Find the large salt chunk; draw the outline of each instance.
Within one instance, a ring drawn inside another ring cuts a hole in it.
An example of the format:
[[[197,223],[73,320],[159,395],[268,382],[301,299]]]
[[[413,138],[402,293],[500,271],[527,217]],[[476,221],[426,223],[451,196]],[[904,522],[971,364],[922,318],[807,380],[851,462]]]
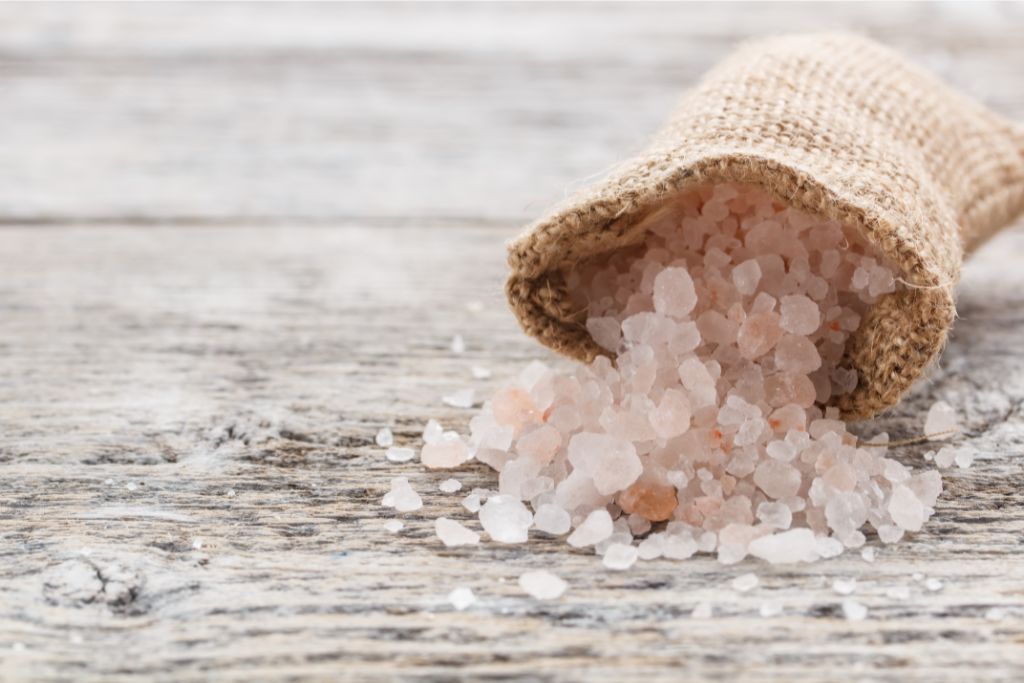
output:
[[[792,522],[792,512],[788,505],[782,502],[763,502],[757,508],[757,518],[763,523],[778,530],[785,530],[789,528]]]
[[[960,429],[959,420],[953,408],[947,402],[939,401],[931,406],[926,417],[924,429],[926,436],[932,439],[939,439],[948,438]]]
[[[812,531],[807,528],[798,528],[783,532],[759,537],[751,541],[747,549],[749,554],[775,564],[802,562],[808,562],[817,559],[817,541]]]
[[[473,406],[475,393],[474,389],[470,388],[464,388],[442,397],[442,402],[446,405],[459,408],[469,408]]]
[[[513,497],[505,495],[490,496],[480,510],[479,518],[484,530],[488,533],[493,540],[502,543],[510,544],[527,542],[528,537],[528,530],[533,522],[533,516],[525,505],[519,500]]]
[[[536,529],[554,535],[562,535],[570,531],[571,525],[571,518],[568,512],[554,504],[541,504],[537,509],[534,515],[534,525]]]
[[[795,335],[804,336],[813,334],[820,327],[821,315],[821,310],[818,304],[804,295],[795,294],[782,297],[781,302],[781,317],[780,324],[783,330]]]
[[[697,302],[697,296],[693,281],[686,269],[679,267],[669,267],[661,271],[656,277],[654,282],[653,301],[655,310],[659,313],[678,318],[684,318],[693,310]]]
[[[716,383],[704,364],[696,358],[692,357],[685,360],[678,368],[678,374],[690,397],[690,402],[693,409],[715,404],[717,400]]]
[[[466,527],[457,521],[443,517],[439,517],[435,522],[435,531],[437,536],[447,547],[451,547],[465,545],[477,545],[480,541],[480,535]]]
[[[921,502],[913,492],[903,484],[893,486],[893,491],[887,509],[893,520],[897,525],[906,530],[915,532],[920,530],[925,520],[925,510]]]
[[[631,485],[642,473],[643,467],[632,442],[605,434],[590,432],[583,432],[573,436],[569,442],[568,451],[569,460],[573,467],[590,477],[596,490],[603,495],[610,495]]]
[[[545,570],[527,571],[520,576],[518,582],[522,590],[534,598],[540,600],[555,600],[562,596],[568,587],[567,583],[555,574]]]
[[[599,543],[611,536],[614,531],[613,522],[607,510],[601,508],[591,512],[566,540],[572,547],[582,547]]]

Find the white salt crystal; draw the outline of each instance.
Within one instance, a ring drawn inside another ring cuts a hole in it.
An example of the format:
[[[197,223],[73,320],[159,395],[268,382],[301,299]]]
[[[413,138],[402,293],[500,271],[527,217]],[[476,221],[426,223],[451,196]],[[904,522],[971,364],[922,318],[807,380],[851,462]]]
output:
[[[774,564],[812,561],[817,558],[817,542],[813,532],[806,528],[798,528],[783,532],[759,537],[750,542],[748,549],[749,554]]]
[[[444,431],[441,425],[436,420],[432,419],[427,422],[422,435],[422,437],[424,442],[429,444],[438,442],[442,438]]]
[[[618,543],[614,543],[606,549],[603,558],[603,565],[610,569],[618,571],[626,570],[634,564],[639,556],[638,549],[634,546],[628,544]]]
[[[757,467],[754,473],[754,483],[770,497],[776,499],[795,497],[800,487],[802,478],[799,470],[787,464],[773,459],[762,461]]]
[[[481,379],[479,380],[489,379],[492,375],[491,370],[485,367],[481,366],[471,366],[471,373],[474,379]]]
[[[733,589],[739,592],[746,592],[751,590],[759,584],[759,579],[756,574],[751,573],[747,573],[739,576],[732,580],[731,584]]]
[[[947,468],[953,465],[957,454],[957,449],[952,446],[947,445],[939,449],[933,456],[933,460],[936,466],[942,468]]]
[[[894,486],[891,498],[887,506],[887,510],[896,524],[907,531],[919,531],[925,519],[925,510],[921,502],[908,487],[901,484]]]
[[[522,502],[512,497],[504,495],[497,495],[489,498],[479,511],[479,518],[482,526],[494,541],[509,544],[526,542],[528,537],[528,530],[533,522],[533,516]]]
[[[942,581],[938,579],[934,578],[929,578],[925,580],[925,586],[927,590],[934,592],[940,591],[944,585]]]
[[[393,445],[394,441],[392,432],[387,426],[379,430],[375,438],[375,442],[378,446],[385,447],[389,447]]]
[[[829,558],[839,556],[844,550],[844,543],[833,537],[818,537],[816,549],[821,558]]]
[[[613,317],[588,318],[586,325],[587,330],[596,344],[609,351],[617,351],[622,338],[622,329],[618,320]]]
[[[424,466],[435,469],[440,468],[444,469],[457,467],[470,458],[470,452],[468,446],[456,432],[449,431],[443,433],[441,438],[433,443],[427,442],[421,450],[420,459]]]
[[[872,547],[865,547],[861,552],[861,556],[864,561],[871,563],[875,561],[875,549]]]
[[[465,388],[442,397],[442,402],[446,405],[458,408],[468,408],[472,407],[474,403],[475,391],[471,388]]]
[[[599,543],[612,535],[614,529],[612,520],[606,509],[600,508],[589,513],[582,523],[578,526],[568,538],[567,542],[574,547],[582,547]]]
[[[776,346],[774,359],[777,368],[785,372],[800,374],[806,374],[818,369],[822,363],[821,357],[813,342],[804,337],[790,334],[785,334]]]
[[[732,272],[732,279],[738,291],[742,294],[746,296],[752,295],[755,291],[762,274],[761,270],[756,259],[748,259],[734,268]]]
[[[466,527],[457,521],[442,517],[435,519],[435,532],[439,539],[448,547],[479,544],[480,540],[480,535]]]
[[[933,440],[950,438],[955,432],[960,430],[959,420],[953,408],[947,402],[939,401],[931,406],[926,417],[924,429],[925,435]]]
[[[923,573],[919,572],[913,572],[912,577],[913,581],[917,582],[921,582],[925,579],[925,575]]]
[[[523,591],[532,597],[539,600],[555,600],[562,596],[568,587],[567,583],[555,574],[545,570],[536,570],[523,573],[519,578],[518,582]]]
[[[879,538],[882,542],[888,544],[897,542],[902,538],[904,531],[902,528],[896,525],[888,524],[882,524],[877,530]]]
[[[780,616],[783,612],[783,607],[776,603],[763,603],[759,609],[759,615],[763,618],[770,618]]]
[[[415,458],[415,452],[413,448],[397,447],[392,447],[387,449],[385,456],[388,461],[395,463],[399,463],[411,461]]]
[[[422,498],[414,491],[405,477],[396,477],[391,480],[391,490],[382,498],[382,505],[386,507],[391,507],[400,512],[407,512],[414,511],[422,507]]]
[[[866,619],[868,612],[868,608],[864,605],[852,599],[847,599],[842,602],[842,611],[846,619],[850,621],[860,621]]]
[[[602,495],[609,495],[626,488],[635,482],[643,471],[643,467],[633,444],[627,440],[599,433],[582,432],[573,436],[568,444],[568,457],[573,466],[592,479],[595,489]]]
[[[835,579],[832,584],[832,588],[834,592],[840,595],[851,595],[856,591],[857,585],[856,579]]]
[[[707,602],[701,602],[696,605],[691,614],[691,617],[695,619],[707,619],[713,617],[713,606]]]
[[[465,509],[474,513],[479,511],[481,507],[481,497],[475,493],[471,493],[464,498],[462,504]]]
[[[470,588],[466,587],[460,587],[451,591],[448,597],[449,601],[456,610],[461,611],[466,609],[476,602],[476,596]]]
[[[389,519],[384,522],[383,525],[386,530],[391,533],[397,533],[404,528],[404,524],[401,520]]]
[[[553,504],[542,504],[538,507],[534,515],[534,526],[539,530],[554,535],[562,535],[568,533],[571,528],[571,517],[567,511]]]
[[[462,483],[455,479],[450,478],[443,481],[439,484],[439,491],[446,493],[453,493],[462,489]]]
[[[693,310],[697,302],[697,297],[693,281],[686,269],[678,267],[669,267],[661,271],[656,277],[654,283],[653,300],[655,311],[662,314],[679,318],[683,318]]]
[[[956,464],[959,468],[964,469],[969,468],[973,463],[977,452],[968,446],[963,446],[957,449],[955,460]]]
[[[780,324],[783,330],[792,334],[805,336],[813,334],[820,326],[821,314],[819,305],[807,297],[799,294],[782,296],[780,311],[781,315]]]
[[[457,334],[452,337],[450,347],[452,352],[458,354],[464,353],[466,349],[466,345],[464,339],[461,334]]]

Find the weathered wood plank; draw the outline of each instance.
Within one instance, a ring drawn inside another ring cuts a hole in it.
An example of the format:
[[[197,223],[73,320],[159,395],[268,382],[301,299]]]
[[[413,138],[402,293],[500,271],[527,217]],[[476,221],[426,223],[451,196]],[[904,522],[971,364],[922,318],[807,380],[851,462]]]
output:
[[[442,227],[412,230],[351,225],[331,228],[179,228],[5,229],[0,296],[0,451],[5,501],[0,511],[0,677],[103,680],[120,675],[162,679],[323,677],[441,679],[451,676],[567,680],[623,675],[675,681],[680,675],[808,682],[839,668],[872,680],[1010,680],[1024,668],[1024,488],[1024,373],[1019,354],[1024,276],[1012,265],[1024,256],[1024,232],[1008,233],[981,253],[965,273],[957,332],[934,379],[873,427],[904,435],[917,430],[928,402],[941,396],[964,408],[981,457],[971,470],[949,472],[936,516],[923,532],[895,546],[880,546],[874,564],[853,555],[806,567],[720,566],[711,560],[645,563],[624,574],[606,574],[596,556],[540,539],[528,546],[445,550],[432,535],[432,518],[442,513],[466,520],[456,497],[436,491],[446,474],[386,463],[371,438],[380,424],[393,423],[400,442],[412,442],[429,416],[463,427],[469,412],[442,407],[438,396],[468,382],[473,363],[493,367],[497,383],[543,352],[519,333],[500,300],[502,240],[514,231]],[[397,537],[384,532],[379,498],[397,473],[407,475],[427,501]],[[514,582],[522,570],[551,566],[573,586],[562,602],[540,605],[522,595]],[[845,622],[829,585],[834,577],[858,578],[857,597],[872,609],[867,622]],[[461,584],[473,587],[481,601],[466,613],[453,612],[445,595]],[[495,485],[493,472],[477,465],[458,475],[467,487]],[[755,569],[762,586],[743,595],[729,589],[729,579]],[[688,613],[703,599],[715,604],[716,618],[696,621]],[[452,333],[464,333],[470,346],[462,357],[447,350]],[[765,601],[783,605],[783,616],[763,620],[757,612]],[[917,571],[945,582],[933,593],[911,577]],[[887,596],[889,588],[910,587],[905,601]],[[463,303],[483,297],[487,306],[473,314]],[[924,448],[908,447],[900,457],[914,463]],[[1005,610],[1002,621],[985,618],[991,608]]]

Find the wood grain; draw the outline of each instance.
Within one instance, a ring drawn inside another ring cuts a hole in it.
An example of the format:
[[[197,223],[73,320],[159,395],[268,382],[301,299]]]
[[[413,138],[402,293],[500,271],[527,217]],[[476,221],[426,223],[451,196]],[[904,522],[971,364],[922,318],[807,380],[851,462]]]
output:
[[[446,550],[432,534],[435,516],[471,517],[436,485],[450,475],[387,463],[372,436],[385,423],[411,445],[430,416],[463,429],[471,412],[444,407],[439,396],[472,383],[482,396],[532,358],[554,359],[519,332],[503,301],[504,241],[564,188],[611,163],[642,142],[680,90],[740,37],[783,28],[859,28],[898,46],[1003,112],[1024,119],[1020,5],[758,5],[713,6],[100,5],[0,6],[0,86],[4,95],[0,175],[0,627],[0,680],[636,680],[1019,680],[1024,674],[1024,304],[1024,230],[1011,230],[980,251],[964,271],[956,330],[938,370],[903,405],[863,429],[907,436],[918,433],[927,405],[942,397],[963,411],[980,458],[971,469],[948,471],[936,515],[922,532],[863,561],[856,553],[809,566],[720,565],[709,559],[646,562],[625,573],[606,573],[595,556],[540,537],[525,545]],[[384,532],[381,497],[397,474],[407,476],[426,501],[397,536]],[[518,590],[519,573],[549,567],[571,584],[563,600],[539,604]],[[867,620],[845,621],[830,583],[856,577]],[[477,464],[457,474],[466,488],[495,486],[494,473]],[[480,600],[466,612],[453,611],[446,596],[456,586],[471,586]],[[749,570],[760,575],[760,587],[740,595],[728,583]],[[693,619],[690,612],[703,600],[715,605],[713,619]],[[900,449],[903,462],[919,463],[925,446]],[[448,350],[457,332],[469,342],[462,356]],[[473,364],[493,369],[491,380],[472,380]],[[781,616],[758,616],[765,602],[782,607]],[[943,581],[933,593],[915,573]]]

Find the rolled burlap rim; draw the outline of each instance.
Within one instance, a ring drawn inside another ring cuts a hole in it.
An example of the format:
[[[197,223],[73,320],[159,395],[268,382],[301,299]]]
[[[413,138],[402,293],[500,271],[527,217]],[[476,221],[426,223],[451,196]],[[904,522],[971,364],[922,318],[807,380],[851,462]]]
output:
[[[559,353],[587,362],[602,352],[585,329],[586,311],[573,306],[564,278],[580,262],[641,242],[647,229],[643,219],[679,194],[700,185],[733,182],[755,184],[784,204],[856,228],[900,271],[901,287],[876,302],[848,343],[844,363],[859,372],[858,388],[836,401],[847,419],[867,418],[895,404],[940,354],[955,316],[954,290],[964,256],[1024,211],[1024,131],[909,64],[895,53],[864,38],[843,34],[785,36],[745,45],[707,75],[686,97],[647,151],[534,224],[509,247],[508,300],[526,332]]]

